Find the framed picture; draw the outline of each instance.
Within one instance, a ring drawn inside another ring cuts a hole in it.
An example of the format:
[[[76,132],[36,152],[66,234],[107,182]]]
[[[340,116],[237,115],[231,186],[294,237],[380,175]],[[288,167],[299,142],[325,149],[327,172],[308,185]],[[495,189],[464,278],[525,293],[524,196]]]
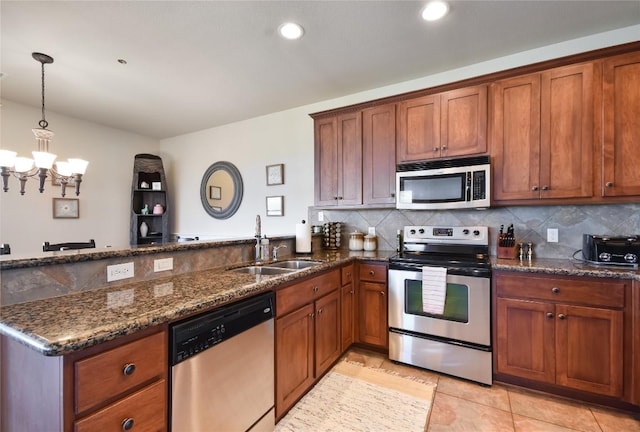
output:
[[[221,187],[215,186],[210,186],[210,199],[219,200],[221,200]]]
[[[279,185],[284,184],[284,164],[276,164],[274,165],[270,165],[266,166],[267,185]]]
[[[53,198],[53,218],[79,218],[79,199],[75,198]]]
[[[266,216],[284,216],[283,205],[283,196],[267,196],[266,199]]]
[[[161,182],[152,182],[152,190],[162,190],[162,186]]]

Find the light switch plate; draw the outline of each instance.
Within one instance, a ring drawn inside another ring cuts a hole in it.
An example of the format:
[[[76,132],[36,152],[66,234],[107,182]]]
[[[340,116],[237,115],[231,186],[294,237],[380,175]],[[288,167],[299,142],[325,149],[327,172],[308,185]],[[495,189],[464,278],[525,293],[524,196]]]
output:
[[[556,244],[559,240],[558,228],[557,230],[557,228],[548,228],[547,231],[547,242],[556,242]]]
[[[319,222],[323,222],[324,220],[324,213],[323,211],[319,211],[318,214],[318,220]]]
[[[173,258],[169,257],[171,258],[158,259],[154,260],[154,272],[166,271],[174,269],[173,268]]]

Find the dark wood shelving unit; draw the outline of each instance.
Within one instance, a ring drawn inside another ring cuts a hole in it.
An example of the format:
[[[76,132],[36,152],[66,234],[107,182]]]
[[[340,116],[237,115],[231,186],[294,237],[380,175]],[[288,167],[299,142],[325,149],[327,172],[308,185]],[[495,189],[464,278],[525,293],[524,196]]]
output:
[[[142,245],[164,243],[169,242],[169,223],[170,211],[167,196],[167,185],[162,160],[159,156],[148,154],[139,154],[135,156],[134,163],[132,185],[131,206],[130,245]],[[156,204],[161,204],[164,210],[162,214],[153,214],[153,209]],[[140,230],[143,221],[148,227],[147,235],[143,237]],[[149,214],[142,214],[142,210],[146,204],[149,210]]]

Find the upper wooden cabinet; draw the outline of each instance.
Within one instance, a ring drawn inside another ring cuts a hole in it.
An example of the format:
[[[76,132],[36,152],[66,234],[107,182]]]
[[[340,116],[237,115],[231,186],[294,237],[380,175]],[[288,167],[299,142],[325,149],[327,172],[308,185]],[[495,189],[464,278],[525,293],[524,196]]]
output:
[[[487,152],[487,85],[480,85],[417,98],[398,103],[397,124],[397,163],[444,157],[451,157],[483,153]]]
[[[602,150],[603,160],[603,196],[629,196],[640,195],[640,52],[635,52],[606,59],[603,64],[603,88],[604,124],[603,133],[604,137]]]
[[[316,175],[315,196],[315,204],[322,206],[355,205],[362,204],[362,137],[361,112],[356,112],[315,120],[315,171]]]
[[[363,110],[362,114],[363,164],[363,204],[395,204],[396,136],[396,104],[388,104]]]
[[[491,153],[493,157],[493,201],[550,199],[555,198],[587,198],[593,196],[594,114],[594,88],[596,84],[594,77],[595,63],[586,63],[552,69],[539,73],[502,80],[492,84],[492,116],[493,124],[491,142]]]

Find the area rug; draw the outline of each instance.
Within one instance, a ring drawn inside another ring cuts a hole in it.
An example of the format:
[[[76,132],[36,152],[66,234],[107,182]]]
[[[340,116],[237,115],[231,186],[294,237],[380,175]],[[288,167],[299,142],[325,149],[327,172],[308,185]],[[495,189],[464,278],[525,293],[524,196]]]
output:
[[[435,384],[401,376],[385,370],[371,368],[342,360],[318,382],[316,386],[299,401],[276,426],[275,432],[311,432],[328,431],[351,432],[380,432],[384,431],[423,432],[426,426],[435,391]]]

